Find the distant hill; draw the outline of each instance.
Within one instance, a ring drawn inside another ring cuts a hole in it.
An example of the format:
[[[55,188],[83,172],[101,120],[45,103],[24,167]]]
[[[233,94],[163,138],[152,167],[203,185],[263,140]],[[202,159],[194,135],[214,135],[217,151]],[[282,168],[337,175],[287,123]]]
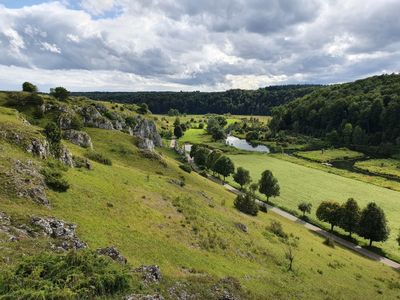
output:
[[[274,110],[274,120],[271,125],[278,131],[283,130],[320,137],[325,137],[334,145],[375,146],[383,147],[384,152],[392,152],[400,142],[400,74],[392,74],[372,77],[350,83],[340,84],[319,88],[301,98],[286,104]]]
[[[96,100],[111,101],[121,103],[146,103],[153,113],[166,113],[171,109],[177,109],[182,113],[195,114],[216,113],[221,114],[225,113],[263,115],[270,113],[272,107],[286,103],[297,98],[302,97],[320,88],[322,86],[314,85],[287,85],[285,86],[273,86],[257,89],[259,90],[243,90],[237,89],[220,92],[76,92],[71,94],[78,96],[84,96]]]

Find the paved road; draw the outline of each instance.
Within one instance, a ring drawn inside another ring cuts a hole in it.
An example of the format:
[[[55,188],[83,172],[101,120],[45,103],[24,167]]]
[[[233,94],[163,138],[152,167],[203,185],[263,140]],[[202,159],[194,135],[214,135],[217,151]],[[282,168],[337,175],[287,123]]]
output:
[[[302,220],[291,214],[283,210],[276,207],[271,206],[260,200],[256,199],[257,204],[265,206],[269,210],[285,218],[297,223],[318,234],[325,237],[330,237],[338,244],[349,249],[354,251],[359,254],[371,259],[382,263],[395,269],[400,270],[400,264],[394,261],[374,253],[370,251],[331,233],[303,220]],[[213,181],[224,186],[227,190],[235,194],[242,193],[232,186],[223,182],[219,179],[209,175],[208,178]],[[171,148],[174,148],[176,141],[172,139],[171,144]],[[189,163],[193,163],[188,154],[186,154]]]

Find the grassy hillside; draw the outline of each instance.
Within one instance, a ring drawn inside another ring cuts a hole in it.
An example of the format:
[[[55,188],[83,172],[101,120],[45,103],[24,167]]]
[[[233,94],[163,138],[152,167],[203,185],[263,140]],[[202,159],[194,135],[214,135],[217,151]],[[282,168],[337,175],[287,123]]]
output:
[[[234,196],[218,185],[193,172],[189,174],[181,170],[174,154],[167,149],[160,150],[162,160],[145,156],[135,145],[135,138],[119,131],[90,128],[84,128],[92,139],[95,151],[112,160],[112,166],[92,162],[93,170],[70,168],[63,174],[71,186],[67,192],[47,191],[51,207],[45,207],[15,196],[11,191],[3,189],[6,181],[1,180],[0,210],[21,221],[31,215],[54,216],[76,224],[79,237],[88,243],[90,249],[115,245],[127,259],[131,268],[144,264],[158,264],[164,276],[160,284],[153,286],[132,285],[129,292],[158,291],[167,299],[175,299],[170,288],[189,290],[198,289],[195,299],[208,298],[205,291],[219,279],[229,276],[236,278],[244,290],[241,297],[252,299],[366,299],[397,299],[399,294],[399,273],[377,262],[368,260],[340,247],[331,248],[323,244],[323,239],[297,224],[286,220],[272,213],[261,213],[256,218],[244,215],[233,208]],[[50,251],[48,240],[43,238],[29,239],[13,242],[0,236],[0,268],[7,269],[20,261],[24,255]],[[6,172],[10,161],[18,159],[22,161],[32,160],[37,166],[46,166],[47,160],[41,160],[6,140],[0,139],[0,159],[2,175]],[[289,271],[286,256],[287,244],[271,232],[268,228],[272,221],[280,221],[286,234],[292,235],[297,244],[294,248],[294,272]],[[7,110],[0,113],[0,125],[11,121],[20,126],[25,125]],[[77,156],[83,157],[88,150],[64,141],[65,145]],[[247,233],[237,228],[236,223],[242,223],[248,227]],[[27,125],[31,131],[40,134],[41,128]],[[253,156],[254,161],[262,165],[257,156]],[[285,188],[292,189],[285,183]],[[291,171],[296,169],[290,165]]]
[[[399,220],[400,208],[398,204],[400,200],[400,193],[364,182],[343,177],[320,170],[314,169],[279,159],[264,154],[248,154],[244,155],[230,155],[236,166],[241,166],[249,170],[254,181],[259,179],[262,172],[266,169],[271,170],[278,180],[281,187],[281,196],[272,201],[278,205],[293,210],[297,210],[297,206],[301,201],[311,202],[313,205],[312,215],[315,219],[315,211],[320,202],[327,200],[335,200],[339,202],[343,202],[351,197],[355,198],[361,206],[365,206],[369,202],[373,201],[383,208],[389,221],[389,225],[392,229],[392,234],[388,242],[377,244],[390,254],[390,255],[399,259],[399,246],[395,240],[400,224]]]

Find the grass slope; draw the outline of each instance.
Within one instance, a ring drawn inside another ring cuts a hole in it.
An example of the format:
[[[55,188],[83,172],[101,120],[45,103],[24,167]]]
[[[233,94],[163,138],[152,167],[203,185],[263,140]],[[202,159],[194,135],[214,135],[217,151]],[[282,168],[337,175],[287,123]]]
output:
[[[206,281],[207,274],[220,277],[231,276],[239,279],[252,299],[396,299],[400,290],[398,283],[400,279],[398,272],[376,262],[368,260],[340,247],[333,249],[324,245],[322,239],[297,224],[270,213],[252,217],[240,213],[233,208],[234,197],[220,186],[194,173],[189,174],[182,172],[168,150],[163,150],[166,167],[156,160],[144,158],[134,145],[134,138],[121,132],[96,129],[85,129],[92,137],[95,150],[112,159],[112,167],[93,162],[94,170],[69,169],[65,176],[71,185],[67,193],[48,192],[52,207],[48,209],[4,193],[0,193],[0,210],[18,217],[36,214],[55,216],[78,224],[78,235],[93,248],[115,245],[133,266],[144,264],[159,264],[165,278],[159,289],[164,292],[172,282],[191,277],[194,282]],[[295,250],[294,272],[288,272],[284,243],[266,229],[272,220],[281,221],[285,231],[299,237],[299,246]],[[41,245],[37,242],[22,241],[17,243],[8,242],[1,240],[0,255],[6,259],[0,261],[0,267],[7,262],[6,256],[12,262],[22,255],[40,251]],[[38,165],[46,163],[1,140],[1,162],[14,157],[23,160],[33,159]],[[87,150],[71,144],[65,143],[75,155],[83,156]],[[238,222],[248,225],[249,233],[244,233],[234,226]],[[171,183],[170,179],[181,180],[184,176],[185,187]],[[247,156],[257,160],[257,156]],[[318,286],[315,282],[324,282]]]
[[[255,181],[259,179],[262,172],[266,169],[271,170],[278,180],[281,187],[281,196],[273,200],[275,203],[288,209],[297,210],[297,205],[304,200],[313,204],[313,211],[312,216],[315,217],[315,211],[320,202],[327,200],[334,200],[342,202],[351,197],[355,198],[361,206],[365,206],[369,202],[374,201],[383,208],[389,221],[389,225],[392,229],[392,234],[387,242],[376,244],[390,254],[393,258],[400,259],[399,248],[395,240],[400,224],[400,220],[398,217],[400,214],[400,193],[370,184],[321,171],[278,159],[264,154],[248,154],[244,155],[230,155],[236,167],[244,167],[250,171],[251,175]]]
[[[300,157],[319,162],[330,162],[339,160],[356,159],[361,158],[364,156],[362,153],[354,151],[344,148],[340,148],[336,149],[332,149],[309,151],[301,152],[297,152],[296,155]]]

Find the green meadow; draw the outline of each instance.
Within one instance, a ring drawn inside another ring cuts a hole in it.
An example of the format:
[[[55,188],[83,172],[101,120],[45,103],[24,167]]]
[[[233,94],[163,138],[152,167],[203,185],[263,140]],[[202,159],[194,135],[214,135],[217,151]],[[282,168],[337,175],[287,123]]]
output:
[[[281,195],[272,200],[276,205],[284,207],[291,210],[297,210],[297,205],[304,200],[313,204],[312,217],[316,220],[315,213],[316,209],[320,202],[327,200],[334,200],[339,202],[343,202],[351,197],[355,198],[362,207],[369,202],[374,201],[383,208],[386,214],[392,233],[388,241],[384,243],[376,243],[376,247],[380,247],[392,257],[400,260],[399,247],[395,240],[400,226],[400,193],[395,191],[360,181],[329,173],[325,171],[311,168],[272,157],[267,154],[247,154],[243,155],[229,155],[234,162],[236,167],[240,166],[249,170],[254,181],[258,180],[262,172],[266,169],[271,170],[278,180],[281,188]],[[233,182],[232,177],[229,181]]]

